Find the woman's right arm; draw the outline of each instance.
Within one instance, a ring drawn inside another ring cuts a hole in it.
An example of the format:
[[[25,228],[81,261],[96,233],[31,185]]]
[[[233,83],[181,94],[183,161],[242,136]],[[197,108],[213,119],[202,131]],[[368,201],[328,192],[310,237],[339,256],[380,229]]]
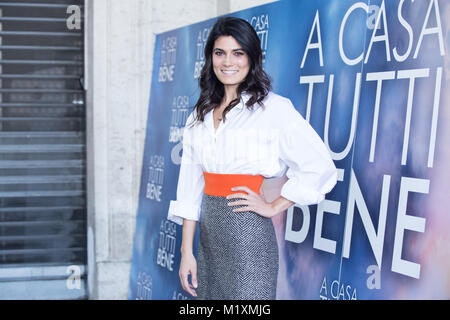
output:
[[[198,285],[197,278],[197,265],[196,260],[193,254],[193,243],[197,221],[183,219],[182,239],[181,250],[181,260],[180,264],[179,275],[182,286],[184,290],[193,296],[197,297],[196,291],[193,289],[196,289]],[[191,283],[189,283],[188,278],[189,275],[191,275]]]
[[[183,132],[183,138],[182,142],[183,150],[180,167],[177,191],[177,199],[170,202],[168,213],[168,219],[182,226],[182,235],[181,258],[179,275],[183,289],[192,295],[196,296],[195,289],[197,282],[197,267],[195,258],[193,254],[193,246],[196,224],[200,217],[201,206],[204,183],[203,169],[201,164],[194,151],[198,142],[194,137],[193,129],[185,128]],[[193,287],[188,283],[188,275],[191,275],[191,280]],[[191,121],[193,114],[187,118],[187,124]]]
[[[182,226],[184,219],[198,221],[200,216],[202,197],[204,185],[203,167],[195,152],[194,152],[199,142],[194,134],[193,129],[184,128],[183,133],[182,147],[183,153],[181,159],[179,175],[176,196],[177,200],[171,200],[169,206],[168,215],[168,219]],[[187,123],[192,119],[192,113],[188,118]]]

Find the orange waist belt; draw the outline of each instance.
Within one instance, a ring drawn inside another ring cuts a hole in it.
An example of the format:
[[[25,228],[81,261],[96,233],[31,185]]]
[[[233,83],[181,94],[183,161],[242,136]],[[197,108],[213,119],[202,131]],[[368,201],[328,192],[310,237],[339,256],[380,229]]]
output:
[[[204,178],[205,182],[204,193],[209,195],[226,197],[227,196],[234,193],[247,193],[243,190],[232,191],[230,188],[240,186],[246,186],[250,189],[258,194],[261,186],[265,176],[259,175],[237,174],[224,174],[210,173],[203,170]]]

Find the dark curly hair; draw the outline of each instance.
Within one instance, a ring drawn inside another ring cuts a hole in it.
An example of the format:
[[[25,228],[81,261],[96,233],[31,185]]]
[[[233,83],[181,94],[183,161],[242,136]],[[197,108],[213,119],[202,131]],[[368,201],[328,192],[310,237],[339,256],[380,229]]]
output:
[[[249,57],[250,67],[247,77],[237,88],[237,98],[231,101],[229,105],[223,110],[223,121],[225,121],[225,114],[240,102],[241,95],[244,91],[251,96],[245,105],[250,109],[256,102],[260,105],[271,89],[271,80],[262,68],[262,53],[260,40],[255,30],[248,22],[242,19],[233,17],[223,17],[218,19],[211,30],[206,43],[204,52],[205,56],[205,63],[202,69],[199,80],[199,84],[201,91],[199,99],[194,107],[194,112],[196,109],[196,120],[203,122],[206,114],[220,104],[224,95],[224,85],[217,78],[214,72],[212,64],[212,52],[214,48],[215,41],[221,36],[232,36],[241,46],[243,50]]]

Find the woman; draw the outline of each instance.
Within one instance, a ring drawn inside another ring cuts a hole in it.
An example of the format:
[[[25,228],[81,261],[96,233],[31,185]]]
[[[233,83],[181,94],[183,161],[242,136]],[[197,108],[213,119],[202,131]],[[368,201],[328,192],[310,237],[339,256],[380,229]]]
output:
[[[275,232],[271,218],[295,204],[306,205],[319,203],[336,183],[336,169],[324,144],[312,128],[295,109],[290,100],[271,92],[270,79],[262,69],[262,53],[258,36],[250,24],[242,19],[227,17],[218,20],[211,30],[205,48],[205,62],[200,79],[201,94],[187,122],[183,135],[183,150],[177,190],[177,200],[170,203],[168,218],[183,225],[179,276],[184,290],[198,299],[259,299],[275,299],[278,269],[278,250]],[[285,172],[288,179],[282,188],[280,197],[272,202],[267,202],[259,190],[264,178],[281,177]],[[193,240],[197,222],[199,226],[200,241],[196,260],[193,253]]]

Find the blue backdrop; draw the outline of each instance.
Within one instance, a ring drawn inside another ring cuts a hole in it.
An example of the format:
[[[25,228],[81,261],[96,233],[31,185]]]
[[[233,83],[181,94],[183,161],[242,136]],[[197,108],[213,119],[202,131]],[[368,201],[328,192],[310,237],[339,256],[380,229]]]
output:
[[[448,51],[450,6],[447,1],[429,0],[414,1],[286,0],[241,11],[230,15],[248,20],[259,34],[264,55],[264,68],[273,80],[273,91],[289,98],[326,143],[339,171],[339,180],[336,186],[319,205],[306,207],[295,206],[274,218],[280,252],[280,268],[277,292],[277,299],[450,299],[449,205],[450,171],[447,164],[450,160],[449,61]],[[129,292],[129,299],[190,299],[180,285],[178,271],[180,259],[181,227],[166,219],[170,200],[175,200],[180,160],[182,129],[199,95],[198,77],[204,62],[203,50],[208,34],[216,18],[157,35],[155,47],[152,80]],[[274,198],[282,184],[276,184],[263,193]]]

